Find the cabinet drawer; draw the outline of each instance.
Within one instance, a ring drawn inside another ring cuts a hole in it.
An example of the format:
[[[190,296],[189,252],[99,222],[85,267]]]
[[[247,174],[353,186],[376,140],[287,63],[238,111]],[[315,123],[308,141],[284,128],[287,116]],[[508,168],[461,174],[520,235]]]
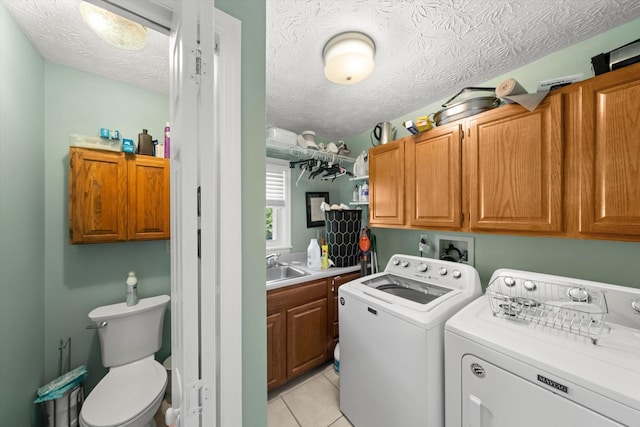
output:
[[[267,314],[271,314],[280,311],[289,307],[297,306],[308,302],[326,297],[326,279],[319,279],[319,280],[307,282],[300,284],[273,290],[267,293]]]

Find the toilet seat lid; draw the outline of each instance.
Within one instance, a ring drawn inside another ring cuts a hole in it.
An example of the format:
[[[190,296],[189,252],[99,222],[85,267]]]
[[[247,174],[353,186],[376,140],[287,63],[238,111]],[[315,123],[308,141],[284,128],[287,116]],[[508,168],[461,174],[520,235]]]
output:
[[[82,406],[81,415],[84,422],[94,427],[111,427],[121,425],[142,413],[148,407],[164,392],[167,382],[167,374],[165,369],[151,357],[124,366],[111,368],[107,374],[98,384],[89,395]]]

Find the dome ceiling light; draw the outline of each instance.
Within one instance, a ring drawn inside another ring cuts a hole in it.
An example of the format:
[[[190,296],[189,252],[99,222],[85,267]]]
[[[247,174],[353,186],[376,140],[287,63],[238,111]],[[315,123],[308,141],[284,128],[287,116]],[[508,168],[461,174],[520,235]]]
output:
[[[147,41],[147,29],[143,26],[113,13],[83,1],[79,5],[80,13],[85,24],[97,35],[102,39],[111,45],[124,50],[138,50],[143,48]]]
[[[328,41],[323,50],[323,57],[325,66],[324,70],[325,76],[329,81],[340,84],[347,85],[355,84],[364,80],[373,72],[375,65],[374,61],[375,47],[374,43],[370,37],[362,33],[356,32],[346,32],[335,36]]]

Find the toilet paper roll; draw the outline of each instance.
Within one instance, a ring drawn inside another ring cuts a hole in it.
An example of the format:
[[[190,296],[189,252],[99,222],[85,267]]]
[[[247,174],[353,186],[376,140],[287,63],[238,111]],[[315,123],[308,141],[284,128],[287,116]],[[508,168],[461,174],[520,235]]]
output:
[[[527,94],[528,92],[513,78],[509,78],[501,83],[496,89],[495,92],[497,97],[502,98],[517,95]]]

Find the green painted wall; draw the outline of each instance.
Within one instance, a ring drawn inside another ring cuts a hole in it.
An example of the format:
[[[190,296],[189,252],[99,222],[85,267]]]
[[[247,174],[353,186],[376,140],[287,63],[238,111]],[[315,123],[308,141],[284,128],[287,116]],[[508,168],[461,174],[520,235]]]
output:
[[[485,286],[495,268],[508,267],[538,271],[631,286],[640,287],[638,260],[640,256],[640,243],[550,238],[518,237],[485,234],[459,234],[475,237],[476,267]],[[568,48],[549,55],[520,68],[485,82],[476,82],[473,86],[494,86],[512,76],[530,92],[536,91],[538,81],[584,72],[584,78],[594,77],[590,61],[591,57],[637,39],[640,32],[640,18]],[[396,253],[418,254],[418,244],[421,234],[428,234],[433,242],[436,234],[453,235],[457,233],[419,230],[398,230],[377,228],[373,230],[377,237],[380,265],[383,269],[390,256]],[[398,137],[407,136],[408,132],[401,127],[403,121],[438,111],[445,98],[401,117],[389,120],[398,128]],[[371,146],[368,130],[346,142],[354,153]],[[342,197],[349,197],[351,189],[349,185],[342,185],[341,190]]]
[[[137,135],[145,127],[154,138],[160,137],[168,118],[168,96],[47,62],[45,66],[45,219],[46,234],[45,245],[45,379],[49,380],[58,376],[58,346],[61,339],[72,338],[72,367],[85,363],[91,372],[87,382],[87,391],[91,390],[106,372],[100,362],[100,347],[96,332],[84,329],[90,322],[87,316],[94,307],[125,301],[125,280],[129,270],[136,271],[140,298],[170,293],[170,257],[166,241],[159,241],[74,245],[68,244],[68,163],[69,135],[74,133],[97,136],[100,128],[118,129],[123,137],[137,140]],[[165,323],[163,348],[155,355],[161,362],[170,352],[170,314]]]
[[[300,180],[297,187],[295,182],[300,174],[301,170],[298,168],[292,169],[291,184],[292,222],[292,248],[291,252],[306,252],[311,238],[325,238],[325,226],[307,228],[306,197],[306,192],[328,192],[330,204],[337,204],[349,202],[347,200],[342,200],[339,195],[341,186],[346,178],[338,178],[335,182],[323,181],[318,178],[313,179],[309,179],[309,173],[305,172],[304,176]]]
[[[36,425],[34,397],[44,378],[43,366],[44,354],[44,249],[45,237],[44,172],[45,160],[43,139],[44,133],[44,61],[14,22],[4,7],[0,4],[0,377],[0,412],[2,425],[23,426]]]
[[[265,112],[265,66],[266,2],[262,0],[215,0],[216,7],[242,21],[242,119],[236,126],[241,126],[242,138],[242,207],[241,212],[243,253],[242,258],[242,347],[243,379],[242,383],[243,401],[243,427],[263,427],[267,425],[266,405],[267,401],[266,382],[266,292],[265,287],[266,273],[264,268],[256,268],[265,255],[264,224],[265,200],[265,167],[266,163],[265,140],[266,117]]]

